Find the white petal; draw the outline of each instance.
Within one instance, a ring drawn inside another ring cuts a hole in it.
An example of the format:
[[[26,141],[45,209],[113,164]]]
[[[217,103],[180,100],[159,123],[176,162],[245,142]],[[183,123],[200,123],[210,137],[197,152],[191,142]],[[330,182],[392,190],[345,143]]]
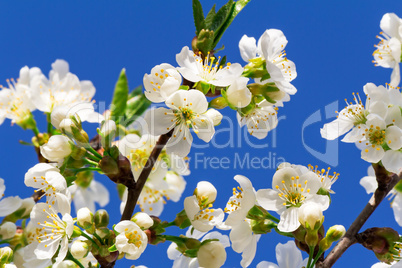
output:
[[[256,196],[258,204],[260,205],[267,210],[273,211],[277,211],[283,207],[283,202],[278,196],[278,192],[274,190],[270,189],[260,189],[259,191],[258,189]]]
[[[391,206],[393,210],[395,219],[399,226],[402,226],[402,194],[398,192],[392,202]]]
[[[385,153],[383,148],[380,146],[377,145],[373,147],[371,146],[366,147],[366,149],[362,150],[361,153],[361,158],[371,163],[376,163],[380,161],[383,157]]]
[[[195,118],[193,121],[193,127],[194,131],[200,139],[201,139],[206,142],[209,142],[212,138],[215,132],[213,121],[208,117],[203,115],[199,115],[201,116]]]
[[[257,264],[256,268],[280,268],[279,266],[271,262],[263,261],[261,261],[261,262]]]
[[[8,215],[12,213],[18,209],[21,205],[21,199],[17,196],[13,197],[8,197],[1,200],[0,201],[0,217],[3,217]]]
[[[353,128],[353,122],[344,120],[338,118],[331,122],[324,125],[320,130],[321,136],[325,139],[329,140],[333,140],[344,134],[352,128]]]
[[[244,221],[242,221],[232,229],[229,236],[230,236],[230,240],[232,243],[232,247],[234,251],[238,253],[243,252],[246,248],[252,241],[253,237],[251,229],[248,223]]]
[[[382,159],[382,164],[384,165],[385,169],[391,172],[398,174],[402,168],[402,152],[398,151],[389,150],[387,151],[386,151]]]
[[[279,267],[295,268],[303,261],[301,252],[300,251],[296,246],[294,241],[290,241],[285,244],[281,244],[279,243],[276,247],[276,256],[278,263]]]
[[[377,177],[369,176],[364,176],[360,181],[360,185],[366,190],[367,194],[375,193],[373,192],[377,189],[378,185],[376,178]]]
[[[395,126],[391,126],[387,128],[385,133],[385,137],[387,145],[393,150],[397,150],[401,148],[402,146],[402,131],[399,127]]]
[[[161,107],[162,108],[153,109],[148,112],[150,116],[148,122],[147,121],[149,132],[152,134],[157,136],[169,132],[176,124],[176,118],[172,111],[172,110]]]
[[[193,139],[189,129],[184,124],[180,124],[180,125],[176,127],[173,133],[173,137],[169,140],[166,146],[166,152],[169,154],[173,153],[181,157],[183,157],[187,156],[190,151]]]
[[[247,35],[243,35],[239,43],[239,47],[241,56],[244,61],[247,62],[251,59],[256,57],[257,49],[256,41],[254,37],[248,37]]]
[[[291,208],[288,208],[282,213],[280,217],[280,221],[277,226],[280,231],[285,232],[292,232],[296,230],[300,225],[300,223],[298,220],[298,208],[294,207],[289,207]]]

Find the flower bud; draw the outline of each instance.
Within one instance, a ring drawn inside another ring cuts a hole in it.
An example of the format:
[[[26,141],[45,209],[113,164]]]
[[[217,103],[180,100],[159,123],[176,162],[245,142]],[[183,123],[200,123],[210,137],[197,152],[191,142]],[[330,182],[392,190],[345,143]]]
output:
[[[110,135],[114,135],[114,134],[116,131],[116,123],[112,120],[106,120],[102,125],[100,132],[104,138]]]
[[[74,258],[79,259],[83,258],[87,255],[89,251],[89,247],[87,243],[83,241],[79,240],[76,240],[72,243],[70,251]]]
[[[345,226],[339,225],[333,225],[335,226],[331,226],[328,230],[325,237],[329,240],[329,241],[334,242],[340,239],[345,235],[346,231],[344,227]]]
[[[205,114],[205,115],[213,121],[214,126],[216,126],[220,124],[223,116],[222,115],[219,111],[216,110],[211,108],[210,110],[209,108]]]
[[[247,106],[251,101],[252,95],[250,91],[247,87],[247,82],[248,84],[249,79],[244,77],[239,77],[241,78],[236,79],[229,87],[226,92],[227,96],[227,100],[234,106],[238,108],[242,108]]]
[[[69,119],[70,118],[66,118],[62,120],[59,124],[59,129],[65,133],[71,134],[72,132],[72,127],[76,125],[74,124],[73,120]]]
[[[217,195],[217,191],[215,187],[209,182],[205,181],[200,181],[197,185],[196,190],[195,188],[194,194],[197,198],[200,204],[205,205],[213,203],[215,200]]]
[[[131,221],[135,222],[140,228],[145,229],[149,229],[154,223],[153,219],[146,213],[141,212],[137,212],[131,219]]]
[[[61,268],[75,268],[77,267],[75,263],[73,261],[69,260],[65,260],[63,261],[56,267]]]
[[[77,213],[77,221],[78,225],[86,230],[91,229],[89,228],[93,227],[94,221],[94,217],[90,210],[86,207],[79,209]]]
[[[60,129],[60,123],[65,119],[66,119],[68,112],[68,108],[65,106],[59,106],[55,108],[54,108],[51,114],[51,123],[56,129]]]
[[[82,171],[78,173],[77,172],[75,183],[78,186],[82,188],[88,188],[90,185],[92,181],[94,176],[93,172],[89,171]]]
[[[9,247],[2,247],[4,248],[0,248],[0,263],[2,264],[11,262],[13,257],[13,252],[11,248]]]
[[[53,135],[55,136],[51,136],[48,142],[40,147],[40,151],[43,156],[48,160],[57,162],[62,160],[66,157],[71,154],[72,151],[71,146],[69,142],[70,140],[66,137],[62,135]]]
[[[218,97],[210,101],[209,106],[216,109],[222,109],[228,106],[228,104],[224,97]]]
[[[109,223],[109,215],[107,211],[103,209],[99,209],[95,214],[94,220],[96,228],[107,227],[107,226]]]
[[[197,256],[199,264],[200,267],[217,268],[221,267],[225,262],[227,257],[225,249],[223,245],[218,241],[213,241],[211,242],[201,246],[198,251]]]
[[[13,238],[16,233],[17,228],[15,224],[12,222],[4,222],[0,227],[0,238],[3,240]]]
[[[299,221],[303,226],[304,227],[309,230],[318,230],[322,224],[324,220],[323,214],[321,206],[315,203],[311,202],[301,206],[299,210],[299,215],[298,217]]]

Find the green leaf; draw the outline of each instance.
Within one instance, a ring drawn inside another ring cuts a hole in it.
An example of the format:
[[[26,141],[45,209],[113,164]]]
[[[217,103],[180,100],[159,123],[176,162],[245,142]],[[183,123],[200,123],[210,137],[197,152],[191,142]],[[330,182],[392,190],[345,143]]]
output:
[[[117,249],[115,245],[112,246],[108,248],[109,252],[113,252],[117,251]]]
[[[128,98],[129,99],[130,99],[136,96],[141,95],[143,90],[142,85],[137,86],[134,90],[133,88],[133,91],[129,93]]]
[[[251,0],[239,0],[234,3],[228,17],[224,23],[220,28],[219,31],[215,33],[215,35],[213,47],[215,47],[218,43],[226,29],[227,29],[234,19],[238,14]]]
[[[197,37],[196,48],[202,52],[205,56],[207,55],[209,51],[211,51],[214,47],[212,46],[214,41],[214,32],[209,30],[202,29],[198,35]]]
[[[189,86],[185,85],[181,85],[179,88],[179,90],[189,90]]]
[[[216,14],[215,7],[216,9],[216,5],[215,3],[207,15],[205,19],[205,27],[206,29],[210,29],[212,22]]]
[[[268,93],[269,92],[262,92],[262,96],[269,102],[274,104],[275,103],[277,102],[271,98],[270,97]]]
[[[151,101],[150,101],[146,98],[144,94],[140,93],[142,94],[136,96],[132,98],[127,101],[127,106],[125,114],[125,118],[124,122],[119,122],[125,126],[128,126],[135,121],[138,117],[142,115],[151,104]]]
[[[124,115],[127,103],[129,89],[125,69],[123,68],[121,72],[115,87],[112,103],[111,108],[111,115],[117,124],[118,123],[121,116]]]
[[[198,250],[200,249],[196,248],[198,249],[189,249],[184,252],[184,255],[191,258],[196,258],[197,256]]]
[[[233,0],[228,0],[230,1],[220,8],[214,17],[212,21],[211,25],[209,29],[215,32],[219,31],[219,30],[223,25],[231,13],[231,10],[234,5]]]
[[[197,37],[199,33],[202,29],[205,29],[205,25],[204,16],[201,3],[200,4],[199,0],[193,0],[193,11],[194,21],[196,29],[196,33]]]

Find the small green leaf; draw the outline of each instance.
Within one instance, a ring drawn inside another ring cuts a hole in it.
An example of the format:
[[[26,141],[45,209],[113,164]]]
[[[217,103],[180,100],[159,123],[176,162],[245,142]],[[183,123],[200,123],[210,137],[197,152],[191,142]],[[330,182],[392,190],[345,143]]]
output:
[[[141,93],[141,94],[129,99],[127,102],[127,107],[125,113],[125,118],[124,122],[119,122],[125,126],[128,126],[135,121],[138,117],[142,115],[151,104],[151,101],[150,101],[146,98],[144,94]]]
[[[216,9],[216,4],[214,4],[210,11],[208,13],[205,19],[205,27],[206,29],[210,29],[212,22],[216,14],[215,7]]]
[[[137,86],[134,90],[133,88],[133,91],[129,93],[128,98],[129,99],[130,99],[139,95],[141,95],[143,90],[142,85]]]
[[[189,86],[185,85],[181,85],[179,88],[179,90],[189,90]]]
[[[111,108],[111,116],[115,121],[117,123],[119,122],[120,116],[124,115],[127,103],[128,96],[129,90],[125,69],[123,68],[121,72],[115,87],[112,103]]]
[[[234,5],[233,0],[228,0],[230,1],[220,8],[214,17],[210,27],[210,29],[214,31],[215,32],[219,31],[219,30],[223,25],[226,21],[226,20],[229,16],[231,14],[231,10]]]
[[[198,250],[200,249],[196,248],[198,249],[190,249],[185,251],[184,254],[186,256],[192,258],[196,258],[197,256]]]
[[[193,0],[193,11],[194,21],[196,29],[196,33],[197,37],[199,33],[202,29],[205,29],[205,25],[204,16],[201,3],[200,4],[199,0]]]
[[[225,22],[221,26],[218,32],[215,33],[215,35],[213,47],[215,47],[218,43],[226,29],[227,29],[234,19],[238,14],[250,1],[251,0],[240,0],[238,1],[237,1],[233,4],[230,12],[228,17]]]
[[[274,104],[275,103],[277,102],[271,98],[270,97],[268,93],[269,92],[262,92],[262,96],[269,102]]]
[[[192,225],[191,224],[191,223],[189,219],[185,219],[181,224],[179,227],[180,229],[184,229]]]
[[[206,54],[213,49],[213,46],[212,45],[214,41],[214,32],[210,30],[208,30],[202,29],[198,35],[197,41],[196,44],[196,48],[201,51],[204,55],[208,55]]]
[[[108,248],[109,252],[113,252],[117,251],[117,249],[115,245],[112,246]]]

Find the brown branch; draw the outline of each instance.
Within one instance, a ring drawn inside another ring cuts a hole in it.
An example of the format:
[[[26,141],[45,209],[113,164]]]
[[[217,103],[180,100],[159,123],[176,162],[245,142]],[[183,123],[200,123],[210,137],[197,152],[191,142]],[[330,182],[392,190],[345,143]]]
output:
[[[365,223],[381,202],[401,179],[402,177],[402,172],[398,175],[394,174],[388,175],[387,171],[380,165],[377,164],[372,166],[374,167],[378,184],[378,187],[366,206],[364,208],[349,228],[344,236],[328,255],[323,262],[317,263],[316,267],[323,268],[330,268],[342,255],[349,247],[357,242],[356,237],[359,231]]]
[[[151,172],[154,165],[162,150],[172,135],[174,129],[165,134],[161,135],[150,155],[137,181],[134,186],[128,188],[128,196],[125,208],[121,217],[121,221],[126,220],[130,220],[131,218],[137,202],[143,188],[148,177]]]

